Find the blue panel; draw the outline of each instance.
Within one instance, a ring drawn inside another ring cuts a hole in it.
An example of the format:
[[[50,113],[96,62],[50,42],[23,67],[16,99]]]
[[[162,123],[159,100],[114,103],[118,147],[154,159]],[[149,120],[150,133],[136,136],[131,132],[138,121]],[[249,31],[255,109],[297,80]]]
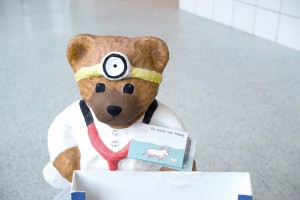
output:
[[[71,200],[86,200],[85,196],[85,192],[72,192],[71,195]]]
[[[252,200],[252,196],[246,195],[238,195],[238,200]]]

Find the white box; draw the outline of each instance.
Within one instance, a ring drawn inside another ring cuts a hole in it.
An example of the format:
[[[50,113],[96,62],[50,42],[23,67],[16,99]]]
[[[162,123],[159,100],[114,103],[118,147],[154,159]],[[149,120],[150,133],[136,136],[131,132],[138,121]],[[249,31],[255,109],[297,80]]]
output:
[[[252,191],[249,173],[237,172],[228,173],[218,172],[210,172],[206,173],[200,172],[156,172],[110,171],[75,171],[73,175],[72,200],[141,200],[169,200],[197,199],[206,200],[223,200],[227,199],[234,200],[252,200]]]

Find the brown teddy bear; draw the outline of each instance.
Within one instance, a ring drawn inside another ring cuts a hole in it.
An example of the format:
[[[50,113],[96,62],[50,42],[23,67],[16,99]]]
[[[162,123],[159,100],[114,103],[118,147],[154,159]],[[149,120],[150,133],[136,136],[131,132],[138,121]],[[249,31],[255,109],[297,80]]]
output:
[[[72,38],[67,48],[67,58],[75,74],[75,78],[83,99],[75,102],[58,115],[49,128],[48,141],[50,161],[44,169],[44,177],[53,187],[62,188],[68,183],[72,181],[72,174],[74,170],[84,169],[117,170],[168,170],[156,165],[127,157],[128,150],[132,135],[136,130],[135,124],[140,123],[150,124],[184,131],[185,129],[181,122],[169,108],[155,100],[162,78],[162,74],[169,58],[168,47],[162,40],[154,37],[145,37],[135,38],[108,36],[98,36],[83,34]]]

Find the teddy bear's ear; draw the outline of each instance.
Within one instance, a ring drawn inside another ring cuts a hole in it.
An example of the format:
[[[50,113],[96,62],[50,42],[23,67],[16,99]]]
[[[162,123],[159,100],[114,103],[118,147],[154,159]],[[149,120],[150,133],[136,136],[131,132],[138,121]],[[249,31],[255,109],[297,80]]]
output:
[[[94,37],[94,36],[86,34],[82,34],[76,36],[70,40],[68,45],[67,47],[67,51],[66,53],[68,60],[74,71],[77,71],[79,68],[77,64],[80,63],[81,60],[93,46],[95,42]]]
[[[169,59],[169,53],[168,48],[165,42],[162,40],[158,38],[154,37],[144,37],[139,40],[140,45],[147,49],[150,53],[152,57],[154,65],[154,70],[157,72],[162,73]]]

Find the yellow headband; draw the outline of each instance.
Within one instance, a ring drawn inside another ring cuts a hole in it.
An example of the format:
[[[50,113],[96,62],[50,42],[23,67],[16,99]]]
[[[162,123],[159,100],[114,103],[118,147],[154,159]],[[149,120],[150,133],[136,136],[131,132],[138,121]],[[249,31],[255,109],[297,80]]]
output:
[[[130,72],[130,76],[123,78],[130,78],[130,77],[142,79],[143,80],[152,82],[160,84],[162,82],[163,78],[161,74],[154,71],[152,71],[145,69],[140,68],[132,67]],[[99,64],[98,64],[96,65],[95,65],[87,67],[83,67],[78,70],[75,74],[74,77],[77,82],[82,79],[92,77],[104,76],[102,75],[99,69]]]
[[[161,83],[163,78],[161,74],[156,72],[145,69],[133,67],[130,62],[127,56],[120,52],[116,52],[114,51],[107,54],[100,63],[95,65],[81,68],[75,73],[74,77],[77,82],[82,79],[92,77],[104,76],[106,78],[110,80],[120,80],[126,78],[138,78],[146,81],[153,82],[159,84]]]

